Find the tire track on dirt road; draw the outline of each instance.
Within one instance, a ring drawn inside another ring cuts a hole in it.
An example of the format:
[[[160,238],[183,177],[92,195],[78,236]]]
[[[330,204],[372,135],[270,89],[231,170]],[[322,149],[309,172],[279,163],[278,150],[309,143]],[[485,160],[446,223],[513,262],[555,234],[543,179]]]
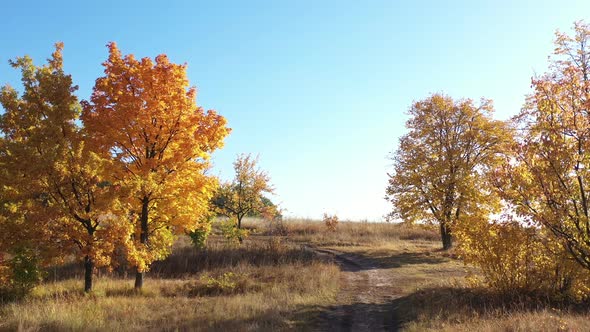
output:
[[[382,268],[372,259],[358,255],[346,253],[331,249],[313,247],[305,244],[305,247],[321,256],[335,260],[341,268],[340,289],[337,298],[336,304],[332,306],[325,312],[321,316],[318,329],[324,331],[395,331],[399,330],[399,324],[395,317],[392,301],[400,295],[395,295],[395,289],[391,279],[391,271]]]

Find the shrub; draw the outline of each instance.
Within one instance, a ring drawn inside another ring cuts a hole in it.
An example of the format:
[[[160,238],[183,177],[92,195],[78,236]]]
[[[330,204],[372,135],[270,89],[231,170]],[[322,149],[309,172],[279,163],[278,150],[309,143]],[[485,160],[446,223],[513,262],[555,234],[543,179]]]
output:
[[[327,228],[331,231],[336,231],[339,221],[337,216],[335,215],[329,215],[326,213],[324,213],[323,216],[323,221]]]
[[[24,247],[19,247],[13,251],[10,258],[0,266],[0,299],[7,300],[17,298],[21,298],[28,294],[35,286],[39,284],[43,277],[43,273],[40,267],[38,255],[34,250]]]
[[[202,276],[199,280],[194,283],[191,283],[184,286],[186,291],[189,296],[209,296],[228,295],[241,294],[247,292],[247,291],[258,290],[248,277],[248,276],[231,272],[226,272],[216,277],[206,275]]]
[[[237,284],[235,280],[237,276],[232,272],[226,272],[218,278],[211,277],[209,276],[205,277],[206,283],[205,281],[205,286],[209,291],[211,293],[221,294],[226,293],[232,293],[235,291]]]
[[[197,249],[202,249],[206,247],[206,242],[211,230],[210,226],[206,228],[200,228],[193,231],[189,233],[189,237],[190,237],[193,244]]]
[[[268,229],[268,234],[272,235],[281,236],[287,236],[289,233],[289,229],[287,225],[283,219],[282,218],[274,218],[269,220]]]
[[[468,227],[461,225],[454,230],[459,241],[458,251],[460,256],[466,263],[475,265],[481,269],[483,280],[472,277],[472,281],[482,281],[489,286],[504,293],[518,292],[525,293],[536,293],[541,292],[550,295],[571,297],[580,300],[590,294],[588,286],[589,274],[571,259],[564,247],[549,234],[540,229],[525,226],[518,222],[508,218],[504,221],[486,222],[470,222]]]
[[[220,229],[222,234],[230,243],[237,244],[241,243],[243,239],[249,235],[249,231],[246,229],[242,229],[237,227],[237,220],[232,218],[227,218],[229,219],[222,220],[220,224]]]
[[[206,247],[206,243],[209,236],[211,232],[211,227],[213,220],[216,216],[214,214],[210,214],[204,217],[204,222],[200,222],[201,227],[198,228],[188,234],[194,246],[198,249],[202,249]]]

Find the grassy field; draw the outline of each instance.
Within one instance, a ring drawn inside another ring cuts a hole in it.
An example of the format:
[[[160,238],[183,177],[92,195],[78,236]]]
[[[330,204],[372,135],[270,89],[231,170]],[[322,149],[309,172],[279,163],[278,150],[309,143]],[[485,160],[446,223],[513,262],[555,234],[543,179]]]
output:
[[[313,220],[303,219],[296,219],[294,220],[288,220],[279,224],[273,224],[266,222],[261,222],[254,220],[249,220],[245,221],[246,227],[250,227],[255,229],[260,233],[268,235],[273,234],[286,235],[292,241],[312,244],[322,246],[367,246],[374,247],[387,246],[397,242],[417,240],[438,241],[439,235],[433,227],[427,226],[386,223],[362,222],[340,222],[337,227],[337,231],[329,231],[322,222]]]
[[[467,276],[479,274],[476,269],[464,265],[454,252],[443,252],[437,228],[425,226],[413,226],[384,223],[340,223],[336,232],[327,231],[325,226],[321,222],[305,220],[288,221],[284,227],[292,240],[304,243],[311,243],[317,246],[329,248],[374,261],[389,274],[389,280],[396,298],[388,305],[403,330],[416,331],[590,331],[590,306],[585,304],[573,304],[566,301],[553,301],[534,295],[498,294],[482,286],[467,281]]]
[[[340,223],[335,231],[330,231],[320,222],[305,220],[286,221],[278,224],[249,219],[245,224],[253,233],[241,246],[230,245],[217,234],[211,237],[206,250],[195,250],[185,236],[177,242],[170,257],[153,265],[141,294],[133,292],[133,274],[99,272],[94,293],[86,295],[81,292],[83,271],[77,265],[69,264],[52,269],[46,282],[34,289],[31,295],[20,301],[0,304],[0,330],[37,331],[88,330],[159,330],[164,331],[187,330],[225,330],[240,331],[315,330],[323,312],[336,305],[341,273],[337,265],[314,253],[313,248],[321,248],[346,254],[350,258],[372,261],[390,286],[391,300],[384,305],[402,329],[410,331],[438,330],[449,331],[590,331],[590,316],[587,305],[551,302],[534,296],[496,294],[485,287],[469,284],[465,277],[470,274],[478,274],[477,270],[466,266],[451,252],[441,252],[437,230],[426,226],[413,226],[379,223]]]
[[[247,240],[241,247],[226,245],[223,240],[213,237],[206,251],[194,250],[186,238],[182,238],[175,246],[173,254],[167,259],[154,265],[141,294],[133,292],[133,280],[103,274],[97,281],[95,291],[90,296],[82,293],[81,270],[77,272],[75,266],[66,266],[57,272],[69,277],[57,276],[61,280],[48,282],[38,287],[23,301],[5,304],[0,307],[0,330],[39,331],[88,330],[117,331],[174,330],[237,330],[241,331],[266,330],[305,329],[313,322],[321,308],[332,302],[338,289],[338,268],[332,263],[321,260],[308,251],[272,238]]]

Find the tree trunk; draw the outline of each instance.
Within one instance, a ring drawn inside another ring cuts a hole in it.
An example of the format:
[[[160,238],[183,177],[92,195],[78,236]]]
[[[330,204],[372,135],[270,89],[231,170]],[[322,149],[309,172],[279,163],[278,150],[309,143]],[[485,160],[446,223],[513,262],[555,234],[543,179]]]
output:
[[[140,218],[141,227],[140,242],[141,244],[146,245],[148,241],[149,232],[148,225],[149,201],[149,197],[144,197],[142,201],[142,210]],[[143,285],[144,273],[138,270],[136,272],[135,289],[141,289]]]
[[[88,256],[85,256],[84,262],[85,272],[85,280],[84,291],[87,293],[92,291],[93,285],[93,275],[94,263],[92,259]]]
[[[136,273],[135,284],[134,286],[136,290],[138,290],[142,289],[143,285],[144,273],[142,272],[137,271]]]
[[[453,242],[451,230],[450,226],[445,222],[441,222],[440,225],[440,229],[442,242],[443,246],[443,250],[449,250],[452,246],[452,242]]]
[[[237,225],[238,230],[241,230],[241,225],[242,217],[238,216]],[[239,243],[242,244],[243,240],[241,233],[239,233],[238,236]]]

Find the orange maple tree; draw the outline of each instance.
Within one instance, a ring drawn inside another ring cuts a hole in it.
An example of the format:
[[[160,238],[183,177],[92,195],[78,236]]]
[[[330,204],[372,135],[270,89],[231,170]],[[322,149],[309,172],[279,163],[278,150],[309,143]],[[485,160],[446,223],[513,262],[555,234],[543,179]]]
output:
[[[212,110],[206,111],[196,105],[196,89],[189,86],[185,65],[171,63],[166,55],[159,55],[153,60],[147,57],[138,60],[132,55],[123,55],[115,43],[108,43],[109,56],[104,65],[104,76],[97,79],[89,102],[84,102],[82,118],[84,125],[92,134],[94,147],[105,156],[111,156],[122,170],[117,180],[130,192],[127,202],[135,232],[133,244],[129,249],[128,261],[137,268],[135,287],[142,288],[144,273],[153,261],[164,258],[169,252],[175,234],[184,234],[202,226],[202,216],[208,212],[208,205],[217,182],[216,178],[207,175],[209,154],[223,145],[223,138],[229,134],[225,118]]]

